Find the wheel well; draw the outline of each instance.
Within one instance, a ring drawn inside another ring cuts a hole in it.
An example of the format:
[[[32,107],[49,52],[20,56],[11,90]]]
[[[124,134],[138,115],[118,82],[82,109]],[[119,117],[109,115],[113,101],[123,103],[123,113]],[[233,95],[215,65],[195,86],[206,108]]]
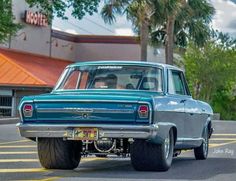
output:
[[[214,131],[214,128],[212,128],[212,122],[211,121],[207,124],[208,134],[209,139],[212,135]]]
[[[177,139],[177,131],[176,127],[172,127],[171,129],[173,130],[174,138],[174,145],[176,143]]]
[[[212,127],[212,125],[211,121],[210,121],[207,126],[208,131],[210,132]]]

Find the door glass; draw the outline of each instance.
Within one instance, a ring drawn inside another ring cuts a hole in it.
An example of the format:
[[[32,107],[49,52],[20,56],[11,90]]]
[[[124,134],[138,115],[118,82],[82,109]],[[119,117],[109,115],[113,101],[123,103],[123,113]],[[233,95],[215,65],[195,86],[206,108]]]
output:
[[[171,70],[173,71],[169,71],[169,84],[167,85],[169,85],[168,89],[170,90],[168,90],[170,94],[176,94],[185,95],[186,93],[183,80],[181,74],[181,72],[179,71],[175,71]]]

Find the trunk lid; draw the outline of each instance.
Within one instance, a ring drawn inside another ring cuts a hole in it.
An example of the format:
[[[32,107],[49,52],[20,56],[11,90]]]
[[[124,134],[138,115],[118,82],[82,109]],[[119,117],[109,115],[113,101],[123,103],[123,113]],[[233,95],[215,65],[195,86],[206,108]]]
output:
[[[149,117],[144,119],[138,117],[137,111],[142,101],[142,105],[144,103],[150,106],[152,104],[151,100],[151,96],[145,93],[134,93],[127,91],[91,91],[85,90],[87,91],[65,92],[58,92],[46,95],[38,96],[34,97],[34,103],[36,114],[37,122],[44,123],[89,123],[104,124],[108,123],[117,124],[126,124],[145,123],[149,123]]]

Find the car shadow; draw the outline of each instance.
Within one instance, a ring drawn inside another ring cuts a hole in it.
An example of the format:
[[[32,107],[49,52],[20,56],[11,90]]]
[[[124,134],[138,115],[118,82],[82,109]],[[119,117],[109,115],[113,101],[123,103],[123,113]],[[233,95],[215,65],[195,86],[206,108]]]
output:
[[[236,163],[236,159],[230,158],[209,158],[206,160],[196,160],[192,158],[187,157],[177,158],[173,159],[172,167],[166,172],[143,172],[135,171],[132,166],[129,159],[122,160],[114,159],[106,159],[102,160],[90,161],[83,163],[76,169],[71,171],[65,170],[52,170],[47,176],[67,178],[71,178],[75,177],[82,178],[89,178],[93,179],[100,178],[103,180],[108,179],[141,179],[145,180],[150,179],[165,179],[169,180],[173,179],[180,180],[202,180],[209,179],[221,174],[226,174],[235,173]]]

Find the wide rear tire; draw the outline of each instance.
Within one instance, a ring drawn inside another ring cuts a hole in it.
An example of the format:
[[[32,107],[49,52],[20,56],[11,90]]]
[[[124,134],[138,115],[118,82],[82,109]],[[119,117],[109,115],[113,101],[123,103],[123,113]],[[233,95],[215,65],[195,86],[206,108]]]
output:
[[[172,161],[173,157],[174,143],[174,137],[173,130],[171,129],[164,143],[160,145],[155,144],[148,142],[145,140],[135,140],[133,144],[131,146],[131,162],[135,170],[142,171],[166,171],[170,168]]]
[[[63,139],[59,138],[38,138],[37,145],[38,143],[38,154],[40,162],[43,167],[47,169],[72,169],[76,168],[79,164],[81,157],[81,153],[82,143],[79,141],[63,141]]]

